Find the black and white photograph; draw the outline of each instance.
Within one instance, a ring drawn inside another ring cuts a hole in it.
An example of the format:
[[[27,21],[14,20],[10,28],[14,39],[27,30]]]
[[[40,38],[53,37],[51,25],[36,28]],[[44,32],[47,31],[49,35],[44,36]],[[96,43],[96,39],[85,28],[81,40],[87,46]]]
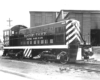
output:
[[[100,80],[100,1],[98,0],[0,0],[0,80]]]

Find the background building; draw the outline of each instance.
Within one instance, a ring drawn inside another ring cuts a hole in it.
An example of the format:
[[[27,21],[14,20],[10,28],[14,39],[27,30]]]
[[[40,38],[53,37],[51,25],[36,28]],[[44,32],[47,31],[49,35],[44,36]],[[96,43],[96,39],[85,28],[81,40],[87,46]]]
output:
[[[79,20],[81,25],[81,30],[83,38],[85,39],[88,44],[90,44],[90,43],[94,46],[100,46],[100,11],[92,10],[94,11],[88,10],[62,10],[59,12],[42,12],[30,11],[30,20],[31,24],[30,22],[31,27],[33,27],[46,24],[59,21],[67,19],[71,19],[69,18]]]
[[[51,23],[55,22],[56,18],[58,14],[58,12],[45,12],[41,11],[43,12],[37,11],[30,11],[30,26],[33,27],[37,26]]]

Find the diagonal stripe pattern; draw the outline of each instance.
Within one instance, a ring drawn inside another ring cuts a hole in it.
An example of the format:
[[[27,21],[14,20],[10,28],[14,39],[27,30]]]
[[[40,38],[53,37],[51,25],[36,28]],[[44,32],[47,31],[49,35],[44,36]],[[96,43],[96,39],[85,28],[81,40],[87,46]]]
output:
[[[78,39],[80,43],[82,43],[82,39],[80,33],[81,33],[80,30],[80,26],[79,21],[71,19],[72,20],[67,20],[66,23],[67,24],[66,27],[66,45],[68,45],[76,39]]]
[[[25,49],[23,53],[25,58],[30,58],[31,56],[31,54],[32,50],[30,49]]]

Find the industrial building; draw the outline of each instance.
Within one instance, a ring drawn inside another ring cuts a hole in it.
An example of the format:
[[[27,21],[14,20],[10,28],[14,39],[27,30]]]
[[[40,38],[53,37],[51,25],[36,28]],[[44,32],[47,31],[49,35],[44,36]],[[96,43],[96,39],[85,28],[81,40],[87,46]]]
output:
[[[30,26],[33,27],[39,26],[42,25],[51,23],[61,21],[67,19],[75,19],[80,21],[80,23],[81,27],[80,25],[82,35],[84,39],[85,41],[86,39],[87,44],[92,44],[94,46],[100,46],[100,11],[94,10],[62,10],[57,12],[53,12],[37,11],[30,11]]]

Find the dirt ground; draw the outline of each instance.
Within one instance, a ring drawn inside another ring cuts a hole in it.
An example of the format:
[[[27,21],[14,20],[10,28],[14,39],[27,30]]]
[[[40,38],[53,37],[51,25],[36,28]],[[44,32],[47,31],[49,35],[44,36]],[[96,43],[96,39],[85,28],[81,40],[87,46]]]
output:
[[[58,80],[99,80],[100,78],[100,64],[96,65],[95,63],[95,65],[91,64],[68,64],[64,65],[56,63],[46,62],[42,62],[41,64],[41,61],[22,61],[7,59],[2,59],[1,57],[0,62],[0,71],[7,72],[7,73],[17,75],[23,77],[27,77],[28,79],[37,80],[52,80],[50,79],[55,80],[55,79]],[[12,76],[11,79],[12,80]]]
[[[55,80],[55,79],[58,80],[99,80],[100,78],[100,62],[98,61],[99,62],[95,61],[94,63],[96,64],[91,63],[92,64],[88,63],[84,63],[86,62],[75,64],[68,64],[64,65],[55,63],[47,62],[41,62],[43,63],[36,61],[23,61],[15,60],[0,58],[0,71],[1,71],[11,74],[17,75],[23,77],[27,77],[28,79],[37,80],[52,80],[50,79]],[[100,51],[99,49],[95,49],[95,54],[98,54],[97,57],[99,56],[99,51]],[[1,50],[0,55],[2,55],[2,51]],[[10,77],[10,80],[12,80],[12,77]],[[98,63],[97,65],[96,62]],[[96,59],[96,56],[95,57]]]

